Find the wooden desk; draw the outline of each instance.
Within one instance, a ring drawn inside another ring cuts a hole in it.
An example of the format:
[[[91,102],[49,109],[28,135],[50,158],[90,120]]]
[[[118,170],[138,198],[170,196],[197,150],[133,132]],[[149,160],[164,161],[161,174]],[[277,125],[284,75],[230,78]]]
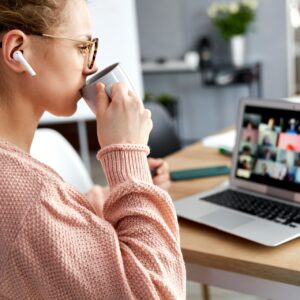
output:
[[[188,221],[180,218],[181,245],[187,268],[187,275],[189,280],[208,284],[271,299],[285,300],[290,299],[300,299],[300,238],[275,248],[266,247],[205,226]],[[200,142],[184,149],[166,158],[170,166],[170,170],[174,170],[232,163],[231,159],[218,153],[216,149],[204,147]],[[185,181],[173,182],[170,192],[174,200],[212,188],[226,180],[226,176],[215,177]]]

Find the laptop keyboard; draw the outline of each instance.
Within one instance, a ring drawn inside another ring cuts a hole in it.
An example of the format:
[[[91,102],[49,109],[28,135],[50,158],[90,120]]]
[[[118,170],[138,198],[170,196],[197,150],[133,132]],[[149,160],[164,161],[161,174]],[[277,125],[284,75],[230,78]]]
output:
[[[231,190],[227,190],[222,192],[206,197],[200,199],[229,208],[253,215],[261,218],[266,219],[292,227],[300,227],[300,208],[293,206],[276,202],[277,201],[267,200],[261,197],[254,196],[239,192]]]

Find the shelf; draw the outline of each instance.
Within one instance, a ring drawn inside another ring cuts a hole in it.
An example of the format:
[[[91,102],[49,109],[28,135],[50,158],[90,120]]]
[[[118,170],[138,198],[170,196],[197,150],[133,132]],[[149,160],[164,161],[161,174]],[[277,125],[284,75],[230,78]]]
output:
[[[261,69],[260,63],[253,63],[255,64],[250,64],[243,66],[245,67],[237,68],[230,66],[223,65],[225,66],[216,66],[211,69],[204,70],[201,74],[202,74],[202,80],[204,85],[209,86],[223,86],[239,84],[249,84],[260,81],[260,77]]]
[[[170,60],[162,63],[154,62],[148,62],[142,63],[142,70],[144,75],[162,75],[169,74],[167,75],[193,74],[197,74],[201,77],[202,85],[208,87],[222,87],[239,85],[244,84],[248,85],[250,91],[250,95],[252,95],[252,85],[256,83],[256,96],[260,98],[262,94],[261,77],[261,64],[257,62],[246,65],[240,68],[233,67],[232,65],[217,65],[213,66],[209,69],[203,70],[199,70],[198,65],[197,67],[189,65],[184,60]]]
[[[142,70],[144,74],[155,74],[162,73],[160,74],[167,73],[194,73],[199,72],[198,67],[199,66],[191,66],[186,63],[182,60],[170,60],[162,63],[152,62],[148,62],[142,63]]]

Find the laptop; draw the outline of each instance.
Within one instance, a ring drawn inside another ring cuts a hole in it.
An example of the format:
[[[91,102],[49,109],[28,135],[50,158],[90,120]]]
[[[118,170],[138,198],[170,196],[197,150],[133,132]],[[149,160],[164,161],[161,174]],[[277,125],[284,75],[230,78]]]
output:
[[[300,236],[300,104],[292,103],[286,100],[241,99],[238,114],[236,145],[233,154],[231,172],[229,182],[207,192],[198,194],[176,201],[175,206],[178,216],[193,221],[210,226],[234,235],[268,246],[274,247]]]

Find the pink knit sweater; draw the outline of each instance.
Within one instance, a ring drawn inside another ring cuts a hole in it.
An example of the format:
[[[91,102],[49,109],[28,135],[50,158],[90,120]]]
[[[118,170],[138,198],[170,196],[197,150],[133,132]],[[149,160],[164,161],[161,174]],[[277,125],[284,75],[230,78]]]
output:
[[[148,147],[136,145],[114,145],[103,149],[97,155],[103,166],[110,186],[111,194],[103,208],[103,219],[96,214],[86,197],[64,182],[57,173],[10,143],[0,140],[0,299],[179,299],[185,299],[185,269],[179,243],[178,224],[171,199],[165,192],[153,185],[147,163]]]

